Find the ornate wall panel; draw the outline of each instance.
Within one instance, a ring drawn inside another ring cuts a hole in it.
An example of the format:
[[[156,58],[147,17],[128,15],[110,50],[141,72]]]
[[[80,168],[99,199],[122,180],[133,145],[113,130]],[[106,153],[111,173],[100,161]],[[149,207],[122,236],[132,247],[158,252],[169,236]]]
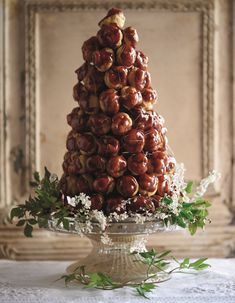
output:
[[[232,74],[231,33],[227,35],[232,18],[231,11],[232,1],[195,0],[149,1],[52,1],[48,0],[34,1],[0,1],[1,8],[0,20],[4,29],[0,34],[0,40],[6,45],[1,54],[1,80],[0,84],[2,88],[0,108],[1,121],[0,140],[1,147],[0,154],[1,165],[0,184],[0,207],[7,209],[6,205],[17,203],[28,195],[28,182],[35,169],[42,171],[44,165],[56,173],[61,174],[61,163],[65,149],[65,139],[69,129],[66,124],[66,115],[75,105],[72,96],[72,87],[76,80],[73,71],[82,63],[81,46],[84,40],[97,32],[97,22],[109,7],[119,6],[125,9],[128,24],[137,28],[140,38],[139,46],[150,58],[150,69],[153,85],[159,91],[159,104],[155,107],[165,117],[171,147],[179,161],[186,162],[188,179],[199,179],[215,167],[223,173],[222,179],[211,192],[213,203],[211,214],[213,222],[207,230],[194,238],[181,233],[152,236],[150,245],[172,248],[178,255],[199,255],[205,252],[210,256],[233,255],[235,245],[232,235],[235,229],[230,224],[233,210],[232,195],[232,138],[230,130],[232,118],[232,87],[230,79]],[[86,253],[90,246],[88,240],[53,235],[44,231],[38,231],[33,239],[24,239],[20,230],[7,224],[0,227],[0,256],[20,259],[73,258]],[[185,239],[192,241],[190,246],[185,247]]]

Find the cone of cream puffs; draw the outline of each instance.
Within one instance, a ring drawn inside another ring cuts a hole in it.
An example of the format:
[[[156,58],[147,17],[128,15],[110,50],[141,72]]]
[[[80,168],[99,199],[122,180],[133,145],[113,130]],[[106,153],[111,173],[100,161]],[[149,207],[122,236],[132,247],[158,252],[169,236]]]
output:
[[[84,60],[76,70],[77,81],[73,89],[73,97],[76,104],[67,117],[67,123],[71,128],[66,140],[66,151],[62,167],[63,173],[60,184],[64,197],[68,196],[72,197],[83,193],[89,196],[91,201],[91,210],[99,210],[108,216],[113,213],[120,214],[135,214],[154,213],[162,197],[170,192],[168,181],[168,176],[174,173],[175,159],[168,153],[166,131],[163,118],[156,113],[157,93],[153,86],[148,68],[148,58],[145,53],[137,48],[139,39],[137,31],[132,26],[125,27],[125,16],[119,8],[112,8],[99,23],[99,28],[96,34],[86,40],[82,46],[82,56]]]

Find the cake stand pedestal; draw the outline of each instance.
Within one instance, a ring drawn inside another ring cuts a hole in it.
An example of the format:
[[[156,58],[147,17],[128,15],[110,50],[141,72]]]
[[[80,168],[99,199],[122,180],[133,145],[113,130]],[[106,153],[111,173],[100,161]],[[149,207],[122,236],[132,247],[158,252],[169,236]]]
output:
[[[85,266],[85,272],[101,272],[110,276],[113,281],[123,283],[131,282],[136,283],[143,281],[146,277],[148,265],[143,263],[142,257],[138,254],[132,254],[131,252],[136,251],[141,252],[146,251],[145,243],[149,234],[160,232],[164,232],[175,229],[175,225],[168,228],[167,229],[161,221],[151,221],[143,223],[127,222],[110,223],[106,230],[108,238],[102,239],[103,235],[98,223],[93,223],[93,231],[85,234],[91,241],[93,248],[87,257],[72,264],[67,269],[67,273],[72,273],[82,266]],[[70,227],[69,231],[65,230],[60,224],[58,227],[55,221],[49,221],[49,229],[57,232],[70,233],[79,233],[83,224],[70,219]],[[161,282],[169,279],[170,275],[166,271],[159,270],[155,267],[152,267],[148,275],[156,275],[151,280],[151,282]]]

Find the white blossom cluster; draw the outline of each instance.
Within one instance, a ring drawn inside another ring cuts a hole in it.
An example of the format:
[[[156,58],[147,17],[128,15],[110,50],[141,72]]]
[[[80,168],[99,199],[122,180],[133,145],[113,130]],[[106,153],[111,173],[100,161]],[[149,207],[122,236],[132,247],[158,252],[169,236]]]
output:
[[[80,193],[77,197],[77,195],[73,197],[71,197],[67,196],[67,200],[68,204],[74,207],[75,207],[81,203],[84,207],[86,209],[90,209],[91,203],[90,197],[89,196],[84,194],[85,193]]]
[[[210,175],[206,177],[207,178],[202,179],[199,185],[196,189],[196,191],[193,198],[192,197],[192,201],[193,199],[202,197],[206,192],[207,190],[209,185],[217,181],[221,176],[222,175],[214,170],[208,174]]]
[[[91,218],[93,218],[99,222],[102,232],[103,231],[106,229],[107,225],[107,218],[104,214],[103,211],[93,210],[91,214]]]
[[[169,208],[173,213],[177,215],[178,213],[179,198],[180,194],[184,194],[184,190],[187,184],[186,183],[184,178],[185,172],[185,168],[183,163],[176,163],[175,170],[174,174],[169,176],[170,190],[172,193],[171,197],[172,201],[172,202],[169,206]],[[185,198],[187,199],[186,195]]]
[[[104,232],[101,236],[101,242],[106,245],[111,245],[109,246],[113,245],[112,239],[108,236],[108,234]]]

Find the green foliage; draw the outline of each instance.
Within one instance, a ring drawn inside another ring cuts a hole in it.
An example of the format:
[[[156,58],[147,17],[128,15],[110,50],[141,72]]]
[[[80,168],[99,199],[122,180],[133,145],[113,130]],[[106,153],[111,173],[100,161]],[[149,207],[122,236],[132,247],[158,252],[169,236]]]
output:
[[[202,198],[197,198],[193,201],[189,202],[184,202],[184,194],[179,199],[178,208],[177,206],[177,211],[173,211],[171,207],[173,200],[171,196],[166,196],[162,198],[161,202],[161,206],[158,211],[158,212],[162,213],[166,213],[166,217],[164,220],[165,224],[175,224],[182,228],[187,228],[192,236],[195,234],[198,228],[202,228],[205,226],[208,215],[208,209],[211,205],[209,202]],[[186,193],[191,193],[193,186],[193,182],[191,181],[187,183],[185,190]]]
[[[186,186],[185,190],[187,193],[191,193],[192,191],[193,185],[193,181],[189,181]]]
[[[46,167],[45,169],[44,176],[41,180],[39,173],[37,172],[34,173],[34,180],[30,183],[33,188],[35,192],[35,196],[33,197],[30,196],[28,200],[26,200],[24,204],[21,204],[11,210],[10,217],[11,221],[15,218],[19,219],[15,226],[24,227],[24,235],[27,237],[32,237],[33,226],[37,224],[41,228],[46,228],[48,224],[48,219],[50,219],[52,215],[58,219],[58,224],[62,223],[65,229],[69,230],[69,222],[66,218],[68,215],[68,211],[61,201],[61,194],[58,188],[58,180],[55,178],[51,178],[51,174]]]
[[[75,281],[84,284],[86,288],[93,288],[107,290],[120,288],[125,287],[131,287],[135,289],[137,294],[144,298],[149,299],[148,294],[152,292],[158,285],[155,283],[151,282],[151,279],[156,278],[159,272],[171,273],[175,273],[179,272],[183,273],[187,270],[193,270],[197,271],[205,269],[209,267],[210,265],[204,262],[208,259],[206,258],[202,258],[192,262],[191,263],[189,258],[186,258],[181,262],[174,257],[170,255],[172,251],[165,251],[158,253],[153,249],[145,252],[139,252],[135,251],[130,254],[137,255],[141,257],[138,261],[146,264],[146,276],[142,281],[137,283],[133,280],[134,281],[128,281],[125,283],[120,283],[113,281],[111,277],[105,273],[95,272],[93,273],[85,272],[85,266],[81,266],[76,269],[72,274],[64,275],[60,278],[65,281],[66,287],[71,282]],[[169,271],[166,270],[166,265],[170,264],[170,260],[174,260],[177,266]]]

